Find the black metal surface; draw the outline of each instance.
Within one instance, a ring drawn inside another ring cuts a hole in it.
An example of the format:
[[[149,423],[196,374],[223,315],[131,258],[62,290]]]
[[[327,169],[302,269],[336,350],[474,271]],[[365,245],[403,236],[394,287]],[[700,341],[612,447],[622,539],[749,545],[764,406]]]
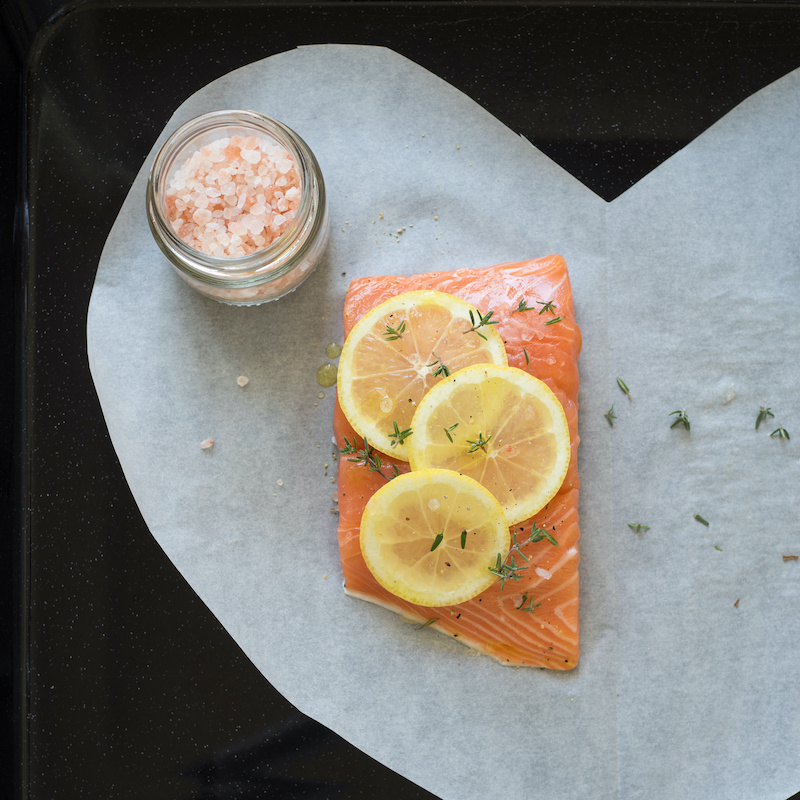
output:
[[[608,200],[615,197],[754,91],[800,65],[800,6],[795,3],[620,3],[242,2],[82,2],[65,6],[48,0],[7,0],[0,14],[0,85],[3,186],[20,186],[0,197],[4,360],[3,406],[2,514],[15,535],[2,537],[4,624],[3,698],[15,721],[4,729],[6,793],[32,800],[143,798],[150,800],[216,800],[220,798],[425,798],[431,795],[384,768],[290,706],[257,672],[160,551],[140,517],[109,440],[88,369],[85,339],[86,313],[99,254],[131,181],[171,113],[189,94],[231,69],[303,43],[348,42],[388,45],[459,87]]]

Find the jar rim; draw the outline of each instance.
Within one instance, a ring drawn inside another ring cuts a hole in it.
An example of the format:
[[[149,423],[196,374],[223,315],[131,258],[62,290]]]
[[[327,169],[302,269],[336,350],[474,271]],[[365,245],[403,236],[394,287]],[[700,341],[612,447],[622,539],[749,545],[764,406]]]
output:
[[[147,190],[147,211],[148,221],[159,246],[176,266],[201,281],[228,286],[248,284],[276,279],[292,268],[292,256],[309,236],[303,236],[305,229],[314,227],[317,207],[324,204],[324,186],[318,164],[307,144],[290,128],[278,120],[253,110],[225,109],[205,113],[186,122],[173,132],[158,152],[149,171]],[[161,197],[161,190],[174,172],[178,156],[191,146],[191,142],[226,127],[251,129],[255,135],[264,135],[286,148],[292,157],[301,178],[300,205],[286,230],[272,243],[252,253],[238,257],[221,257],[205,253],[189,245],[179,237],[167,220]]]

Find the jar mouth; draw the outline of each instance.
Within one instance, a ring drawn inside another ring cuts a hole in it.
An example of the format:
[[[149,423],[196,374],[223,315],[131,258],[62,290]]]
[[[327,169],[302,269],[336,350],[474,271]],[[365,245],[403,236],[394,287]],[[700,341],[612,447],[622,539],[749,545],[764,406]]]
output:
[[[278,278],[292,268],[292,263],[307,242],[313,240],[320,225],[318,210],[325,205],[324,186],[317,162],[307,145],[297,134],[281,122],[255,111],[230,109],[211,112],[192,119],[176,130],[158,152],[149,174],[147,192],[147,214],[150,227],[159,246],[176,266],[194,277],[211,284],[233,286]],[[240,133],[267,139],[286,149],[293,160],[300,177],[300,200],[294,216],[285,230],[271,243],[243,256],[218,256],[201,251],[184,241],[174,230],[167,216],[163,199],[164,189],[176,171],[193,152],[211,141]]]

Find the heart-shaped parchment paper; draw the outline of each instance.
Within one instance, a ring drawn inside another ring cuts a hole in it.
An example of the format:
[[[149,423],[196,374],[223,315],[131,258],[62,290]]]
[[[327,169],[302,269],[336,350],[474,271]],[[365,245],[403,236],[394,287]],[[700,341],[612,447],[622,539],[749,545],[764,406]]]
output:
[[[609,205],[458,91],[390,50],[358,46],[314,46],[296,49],[237,70],[206,87],[179,107],[132,186],[103,252],[91,300],[88,335],[91,370],[114,445],[143,517],[166,554],[267,679],[295,705],[380,761],[446,800],[485,798],[638,798],[726,800],[785,797],[800,788],[800,562],[782,557],[799,553],[800,359],[800,73],[791,74],[750,99]],[[343,593],[336,545],[331,424],[334,390],[321,391],[314,378],[328,343],[341,340],[343,297],[351,278],[378,273],[412,273],[525,259],[560,252],[568,262],[583,336],[579,466],[582,479],[581,662],[571,673],[506,668],[444,637]],[[282,120],[306,139],[321,163],[329,194],[332,229],[328,254],[301,289],[275,303],[243,310],[205,300],[175,276],[151,238],[144,212],[145,179],[154,153],[170,132],[196,114],[221,108],[254,108]],[[692,429],[670,428],[676,408],[687,412]],[[776,415],[754,430],[761,404]],[[618,375],[631,388],[630,400],[617,387]],[[796,438],[769,436],[780,425]],[[603,417],[613,403],[614,428]]]

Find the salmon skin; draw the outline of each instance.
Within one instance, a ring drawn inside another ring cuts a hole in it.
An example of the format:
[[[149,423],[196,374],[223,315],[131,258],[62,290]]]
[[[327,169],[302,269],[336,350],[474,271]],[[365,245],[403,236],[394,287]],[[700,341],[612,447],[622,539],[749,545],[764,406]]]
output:
[[[338,541],[346,594],[389,608],[412,622],[423,623],[506,665],[568,670],[576,667],[579,655],[579,479],[576,460],[578,441],[578,359],[582,338],[575,320],[571,288],[566,263],[559,255],[477,269],[468,268],[408,276],[380,276],[354,280],[347,294],[344,309],[345,335],[371,308],[397,294],[424,288],[450,293],[474,305],[483,315],[493,310],[511,365],[524,370],[544,381],[562,403],[568,420],[572,452],[567,475],[557,495],[537,516],[513,527],[518,541],[528,540],[534,520],[559,542],[556,547],[544,539],[522,547],[528,562],[516,557],[517,564],[526,564],[518,582],[507,580],[502,588],[499,580],[478,596],[457,606],[426,608],[405,601],[379,586],[362,558],[359,540],[360,520],[368,499],[387,481],[380,474],[340,456],[338,463]],[[363,444],[336,403],[333,431],[339,448],[345,447],[344,438]],[[387,478],[393,473],[393,464],[401,473],[409,470],[409,464],[380,455]],[[531,310],[517,311],[522,299]]]

